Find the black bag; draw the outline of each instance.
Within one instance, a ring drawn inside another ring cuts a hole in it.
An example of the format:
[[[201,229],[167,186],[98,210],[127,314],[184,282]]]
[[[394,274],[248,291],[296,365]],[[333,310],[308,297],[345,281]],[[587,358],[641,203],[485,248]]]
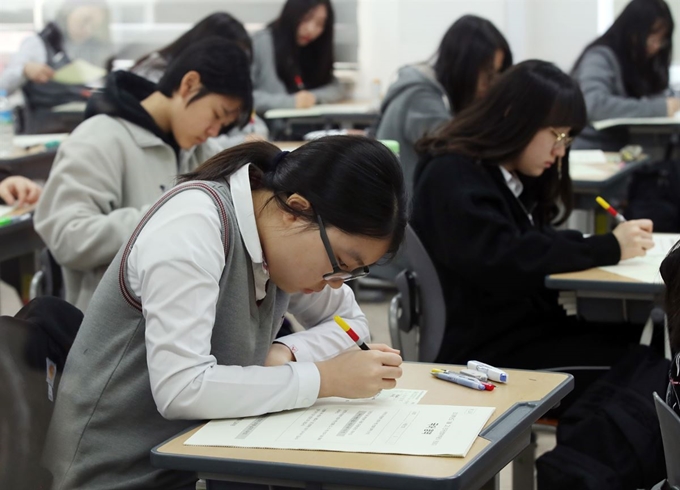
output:
[[[660,232],[675,233],[680,232],[680,161],[657,161],[643,166],[632,174],[631,180],[628,191],[628,202],[624,214],[627,219],[639,219],[644,218],[651,219],[654,223],[654,232]]]
[[[557,431],[557,447],[536,460],[538,490],[629,490],[649,488],[666,477],[666,470],[661,435],[652,395],[653,391],[664,393],[668,382],[669,361],[646,346],[638,346],[592,386],[564,414],[560,419]]]

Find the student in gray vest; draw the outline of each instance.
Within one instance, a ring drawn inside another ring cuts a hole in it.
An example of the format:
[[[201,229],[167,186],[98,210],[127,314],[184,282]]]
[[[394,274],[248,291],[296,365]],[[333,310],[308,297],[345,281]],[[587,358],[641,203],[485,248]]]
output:
[[[593,148],[608,151],[618,151],[629,142],[627,128],[621,127],[598,131],[591,126],[594,121],[617,118],[658,117],[673,116],[680,108],[680,99],[668,94],[674,23],[669,7],[663,0],[632,0],[606,32],[587,47],[575,64],[572,75],[579,83],[587,106],[589,124],[574,142],[574,149]]]
[[[109,40],[109,17],[106,3],[101,0],[66,0],[61,7],[54,21],[48,23],[42,31],[25,39],[0,76],[0,87],[10,93],[21,89],[25,98],[26,118],[24,131],[29,133],[70,132],[74,127],[57,114],[51,112],[52,107],[64,103],[87,100],[90,94],[90,89],[84,86],[59,83],[53,80],[55,71],[75,60],[80,59],[104,68],[106,60],[112,55],[112,46]]]
[[[111,264],[97,290],[70,353],[59,388],[44,455],[46,466],[54,474],[54,489],[194,489],[196,474],[152,468],[148,453],[156,445],[203,419],[243,417],[310,406],[319,398],[334,396],[362,398],[393,387],[401,374],[401,357],[386,345],[372,345],[369,351],[361,350],[332,319],[335,314],[345,318],[362,339],[370,338],[367,321],[345,281],[368,274],[368,266],[398,250],[408,217],[402,173],[395,155],[379,142],[358,136],[333,136],[313,141],[288,154],[267,142],[246,143],[220,153],[189,174],[150,208]],[[285,312],[290,311],[308,330],[275,339]]]
[[[110,73],[104,93],[93,96],[85,113],[89,117],[61,144],[35,215],[36,230],[63,269],[67,300],[84,311],[101,277],[120,247],[131,234],[144,212],[159,196],[173,185],[177,174],[190,171],[222,149],[209,141],[226,128],[245,125],[252,111],[252,91],[247,54],[233,42],[214,37],[205,39],[188,49],[172,63],[158,85],[128,72],[118,71]]]
[[[484,95],[495,78],[512,65],[512,55],[507,41],[496,27],[488,20],[472,15],[466,15],[454,22],[443,37],[434,60],[400,68],[397,80],[390,86],[381,106],[381,116],[376,135],[377,139],[390,139],[400,142],[400,158],[408,191],[412,191],[413,175],[418,159],[414,146],[417,140],[440,127],[475,100]]]
[[[337,102],[345,97],[344,92],[333,73],[334,53],[333,41],[334,33],[334,13],[330,0],[287,0],[278,19],[274,21],[265,29],[253,34],[253,61],[251,74],[253,79],[255,108],[258,113],[263,113],[270,109],[281,108],[306,108],[319,104]]]
[[[199,21],[195,26],[168,45],[139,59],[129,71],[157,83],[162,77],[170,63],[186,49],[207,36],[218,36],[236,43],[243,48],[252,60],[252,45],[251,40],[245,28],[241,22],[226,12],[216,12]],[[269,131],[265,122],[253,113],[249,122],[242,128],[235,127],[229,130],[226,134],[222,134],[213,140],[220,148],[227,148],[248,141],[267,139],[269,135]]]

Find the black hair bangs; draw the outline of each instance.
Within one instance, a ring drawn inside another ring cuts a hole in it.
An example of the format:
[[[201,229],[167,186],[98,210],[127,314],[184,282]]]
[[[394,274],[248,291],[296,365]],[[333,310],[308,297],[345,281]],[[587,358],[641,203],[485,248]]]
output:
[[[580,133],[588,123],[587,111],[584,99],[581,91],[577,83],[575,82],[566,86],[561,86],[556,92],[555,98],[550,111],[543,125],[545,127],[567,127],[571,128],[570,135],[574,136]]]

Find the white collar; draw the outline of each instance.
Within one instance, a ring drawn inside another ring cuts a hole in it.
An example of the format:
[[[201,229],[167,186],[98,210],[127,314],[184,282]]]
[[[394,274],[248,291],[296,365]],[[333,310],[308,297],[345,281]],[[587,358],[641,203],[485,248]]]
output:
[[[519,198],[523,191],[523,185],[521,181],[515,174],[510,172],[501,165],[498,165],[503,175],[506,184],[511,191],[515,197]]]
[[[229,177],[229,181],[236,218],[241,237],[252,262],[253,268],[256,292],[256,297],[258,301],[264,298],[266,294],[266,285],[269,275],[258,232],[252,197],[252,193],[249,175],[249,163],[236,171]]]

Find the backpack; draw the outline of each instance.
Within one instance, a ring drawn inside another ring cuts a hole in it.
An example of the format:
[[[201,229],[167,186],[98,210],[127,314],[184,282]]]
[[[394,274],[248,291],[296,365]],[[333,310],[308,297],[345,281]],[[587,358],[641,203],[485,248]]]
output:
[[[628,202],[624,214],[627,219],[637,219],[644,218],[651,219],[654,223],[654,232],[680,233],[680,161],[657,161],[645,165],[633,172],[628,191]]]
[[[665,393],[670,362],[648,347],[640,345],[635,347],[630,353],[587,389],[581,397],[561,416],[557,430],[557,447],[536,460],[538,490],[633,490],[641,488],[649,488],[666,477],[664,454],[659,424],[652,396],[653,392]]]

